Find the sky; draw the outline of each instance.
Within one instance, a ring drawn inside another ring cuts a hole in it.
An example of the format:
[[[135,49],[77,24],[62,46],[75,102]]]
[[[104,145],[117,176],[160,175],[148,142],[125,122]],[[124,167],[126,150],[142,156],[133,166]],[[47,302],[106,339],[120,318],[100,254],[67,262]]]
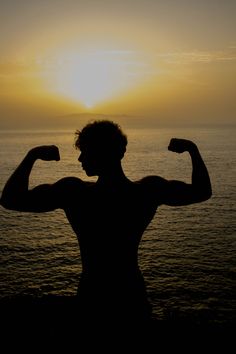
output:
[[[71,119],[81,115],[125,116],[130,122],[140,120],[148,125],[196,125],[207,124],[213,126],[220,124],[234,124],[236,115],[236,27],[235,23],[236,5],[235,0],[103,0],[1,0],[0,5],[0,129],[41,126],[46,128],[50,126],[69,127]]]

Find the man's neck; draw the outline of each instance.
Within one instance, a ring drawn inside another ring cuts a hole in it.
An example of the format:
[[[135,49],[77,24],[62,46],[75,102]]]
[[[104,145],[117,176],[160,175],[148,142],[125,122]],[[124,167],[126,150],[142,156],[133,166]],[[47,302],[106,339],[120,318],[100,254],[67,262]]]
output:
[[[120,184],[125,182],[129,182],[128,178],[126,177],[122,168],[121,164],[116,164],[118,165],[114,165],[103,172],[105,173],[100,174],[98,178],[97,183],[98,184],[106,186],[110,186]]]

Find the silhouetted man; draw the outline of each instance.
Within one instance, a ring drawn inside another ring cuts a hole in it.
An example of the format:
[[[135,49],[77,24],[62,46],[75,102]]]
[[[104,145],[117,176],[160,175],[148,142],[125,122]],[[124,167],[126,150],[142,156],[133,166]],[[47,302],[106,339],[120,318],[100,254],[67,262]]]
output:
[[[171,139],[168,150],[179,153],[189,152],[192,162],[192,184],[187,184],[180,181],[170,181],[158,176],[148,176],[136,182],[130,181],[125,175],[122,168],[121,161],[126,151],[127,139],[118,125],[110,121],[96,121],[85,126],[81,131],[76,131],[77,139],[75,145],[80,151],[79,161],[88,176],[98,176],[97,182],[87,182],[75,177],[66,177],[51,185],[47,184],[40,185],[30,190],[28,186],[31,169],[37,159],[48,161],[60,159],[58,148],[54,146],[42,146],[36,147],[29,151],[26,156],[7,182],[2,194],[1,203],[5,208],[25,212],[47,212],[60,208],[64,210],[69,221],[78,238],[80,248],[82,264],[82,272],[78,292],[78,306],[80,310],[81,318],[102,317],[107,320],[113,318],[143,320],[150,316],[150,306],[147,299],[144,281],[138,265],[138,248],[142,235],[155,214],[157,207],[163,204],[173,206],[187,205],[204,201],[211,197],[211,185],[207,169],[195,144],[189,140],[179,139]]]

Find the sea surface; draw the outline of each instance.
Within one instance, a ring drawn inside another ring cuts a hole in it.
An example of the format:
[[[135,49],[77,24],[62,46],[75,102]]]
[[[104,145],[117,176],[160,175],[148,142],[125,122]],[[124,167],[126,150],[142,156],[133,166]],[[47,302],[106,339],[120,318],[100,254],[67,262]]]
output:
[[[236,215],[235,211],[236,193],[236,149],[235,128],[224,128],[126,129],[129,142],[123,165],[126,175],[132,180],[137,180],[147,175],[157,175],[170,179],[179,179],[187,182],[191,182],[191,162],[188,154],[176,154],[167,150],[168,142],[173,136],[194,140],[197,144],[209,171],[212,182],[213,192],[212,198],[205,202],[182,207],[173,207],[163,206],[158,209],[152,222],[144,233],[139,250],[139,264],[145,278],[149,297],[152,304],[154,315],[161,319],[190,317],[200,321],[206,319],[213,322],[226,323],[236,320]],[[61,295],[76,295],[81,269],[81,262],[77,239],[62,210],[41,214],[10,211],[0,207],[0,296],[30,295],[39,296],[50,294]],[[37,145],[48,144],[55,144],[60,148],[61,162],[50,162],[36,161],[30,180],[30,187],[42,183],[52,183],[65,176],[77,176],[85,180],[89,179],[85,174],[77,160],[79,152],[74,148],[74,131],[12,131],[0,131],[0,194],[10,175],[23,158],[29,149]]]

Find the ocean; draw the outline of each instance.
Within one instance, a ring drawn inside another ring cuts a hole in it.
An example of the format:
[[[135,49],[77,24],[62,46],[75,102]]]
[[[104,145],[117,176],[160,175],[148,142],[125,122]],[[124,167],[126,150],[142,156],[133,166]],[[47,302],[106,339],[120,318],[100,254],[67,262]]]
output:
[[[129,143],[123,163],[125,174],[132,180],[137,180],[147,175],[158,175],[168,179],[179,179],[187,182],[191,181],[191,162],[187,153],[179,155],[168,151],[167,148],[170,138],[175,137],[190,139],[196,142],[208,168],[212,183],[213,195],[211,199],[202,203],[181,207],[161,206],[143,236],[139,251],[139,263],[147,285],[148,295],[153,307],[153,313],[158,319],[181,318],[193,318],[197,321],[204,319],[214,322],[227,323],[236,320],[236,256],[236,231],[235,212],[236,190],[235,177],[236,147],[235,132],[233,128],[195,128],[125,129]],[[39,296],[51,294],[58,295],[76,295],[81,268],[81,262],[77,239],[62,210],[41,214],[10,211],[0,207],[0,297],[9,297],[17,295],[28,295]],[[30,180],[30,187],[42,183],[52,183],[65,176],[76,176],[89,181],[77,160],[79,152],[74,149],[74,131],[41,131],[37,130],[19,131],[0,131],[0,193],[10,175],[23,158],[29,149],[37,145],[48,144],[55,144],[60,148],[61,162],[50,162],[36,161]]]

